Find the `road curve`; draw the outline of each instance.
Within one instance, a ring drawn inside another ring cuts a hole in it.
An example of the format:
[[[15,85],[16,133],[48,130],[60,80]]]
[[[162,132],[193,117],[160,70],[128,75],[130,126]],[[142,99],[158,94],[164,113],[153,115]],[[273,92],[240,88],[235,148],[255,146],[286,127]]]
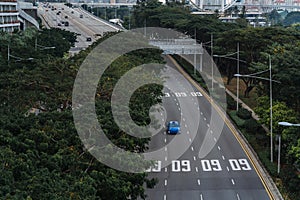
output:
[[[165,148],[165,155],[162,155],[161,160],[157,160],[156,166],[150,169],[150,177],[157,178],[160,182],[152,189],[147,189],[148,199],[163,200],[171,199],[176,200],[188,199],[189,200],[217,200],[221,199],[252,200],[261,200],[274,199],[272,195],[269,191],[248,154],[235,135],[235,130],[221,114],[217,120],[225,120],[224,126],[220,137],[216,138],[217,127],[214,127],[215,122],[210,122],[212,111],[218,112],[216,106],[213,106],[204,91],[200,90],[193,85],[189,87],[191,80],[187,80],[187,77],[173,73],[173,70],[168,70],[165,77],[168,79],[164,89],[163,105],[166,113],[162,113],[161,118],[165,124],[171,120],[176,120],[181,121],[181,143],[178,144],[178,148],[188,145],[188,149],[184,152],[182,156],[173,160],[172,156],[174,149]],[[162,131],[152,138],[149,151],[164,147],[179,135],[167,135],[165,131]],[[206,134],[214,144],[212,151],[204,158],[199,158],[199,151]],[[177,70],[179,66],[169,57],[167,57],[167,65],[172,68]],[[161,166],[164,160],[172,160],[170,165],[164,168]],[[195,120],[198,113],[200,116],[199,121]],[[170,85],[176,90],[170,91]],[[199,127],[195,132],[195,123]]]

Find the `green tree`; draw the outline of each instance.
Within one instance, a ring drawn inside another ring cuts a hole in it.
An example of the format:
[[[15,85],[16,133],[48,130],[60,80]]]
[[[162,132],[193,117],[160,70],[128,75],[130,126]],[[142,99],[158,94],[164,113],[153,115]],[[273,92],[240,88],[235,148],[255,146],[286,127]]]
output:
[[[94,46],[69,59],[48,55],[46,59],[40,59],[31,67],[25,65],[21,68],[12,68],[4,70],[0,75],[0,128],[0,160],[2,164],[0,170],[0,196],[7,199],[127,199],[130,195],[132,199],[140,198],[145,199],[144,184],[153,187],[157,180],[148,178],[146,173],[135,174],[120,172],[105,166],[92,157],[82,145],[75,128],[71,108],[71,94],[74,80],[78,69],[85,57]],[[105,78],[111,78],[114,82],[104,81],[99,82],[104,84],[99,86],[98,91],[103,91],[104,96],[97,98],[96,105],[97,111],[104,130],[115,144],[127,150],[140,152],[146,150],[149,139],[140,140],[129,136],[120,130],[115,124],[112,117],[110,103],[111,89],[120,77],[133,67],[146,63],[162,61],[159,50],[149,50],[144,52],[134,52],[118,59],[106,73]],[[131,112],[137,123],[146,124],[150,121],[146,109],[159,102],[161,95],[161,86],[150,85],[139,90],[134,96],[132,105],[140,103],[141,107],[131,105]],[[15,35],[11,42],[23,47],[24,40],[34,40],[34,37],[26,38],[20,35]],[[28,112],[35,110],[40,112],[35,113]],[[106,35],[102,41],[110,36]],[[14,52],[19,50],[16,46]],[[147,162],[147,167],[152,163]],[[148,96],[145,102],[144,96]]]
[[[289,26],[293,24],[300,23],[300,12],[290,12],[290,14],[289,12],[283,21],[283,25],[285,26]]]

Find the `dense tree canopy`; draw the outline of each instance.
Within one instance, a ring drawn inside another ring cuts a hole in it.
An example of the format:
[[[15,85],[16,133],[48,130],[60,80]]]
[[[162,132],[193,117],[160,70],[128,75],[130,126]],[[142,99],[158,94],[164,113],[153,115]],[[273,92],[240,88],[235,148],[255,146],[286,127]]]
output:
[[[35,37],[27,32],[11,36],[3,34],[2,40],[9,39],[18,46],[14,47],[13,51],[16,55],[19,51],[18,47],[23,48],[28,54],[21,54],[28,57],[37,56],[35,62],[11,62],[8,69],[6,59],[0,75],[1,92],[0,97],[0,160],[2,164],[0,182],[0,196],[9,199],[110,199],[145,198],[144,185],[151,187],[155,184],[156,180],[148,180],[146,173],[133,174],[117,171],[102,164],[92,157],[84,147],[78,136],[74,125],[71,106],[72,87],[79,67],[84,58],[97,43],[85,51],[71,58],[60,58],[67,50],[61,48],[47,54],[41,60],[30,45],[21,45],[30,42],[34,42]],[[141,152],[147,149],[148,139],[140,140],[129,136],[122,132],[114,122],[111,112],[110,103],[111,89],[122,74],[134,67],[149,62],[162,62],[159,50],[150,50],[135,52],[121,57],[112,64],[99,84],[98,91],[96,106],[100,123],[110,139],[117,145],[127,150]],[[142,105],[137,107],[131,106],[131,115],[138,123],[145,124],[149,123],[148,108],[160,101],[161,93],[161,85],[149,85],[138,90],[134,96],[132,105]],[[68,49],[72,45],[73,37],[67,32],[54,30],[45,30],[40,34],[36,35],[39,42],[45,39],[50,32],[54,31],[57,39],[64,38],[68,41]],[[59,46],[59,42],[52,43]],[[5,58],[5,51],[1,55]],[[148,166],[152,163],[146,163]]]
[[[189,9],[185,7],[181,4],[174,3],[170,3],[166,5],[161,5],[161,3],[156,0],[151,0],[147,1],[141,1],[135,8],[133,14],[133,18],[131,22],[133,27],[158,27],[171,28],[185,33],[188,35],[194,36],[196,31],[196,37],[199,42],[206,42],[210,40],[210,34],[221,32],[234,29],[241,27],[239,24],[226,24],[218,20],[216,15],[209,16],[191,15]]]
[[[148,180],[146,173],[132,174],[117,171],[103,165],[93,158],[83,146],[76,132],[71,111],[71,95],[73,84],[78,68],[88,53],[97,43],[93,44],[90,48],[71,58],[65,56],[70,48],[76,42],[76,34],[58,29],[36,31],[30,28],[23,32],[12,34],[0,33],[0,160],[2,164],[0,170],[0,196],[9,199],[123,199],[130,197],[134,199],[139,197],[145,198],[143,185],[153,186],[156,180]],[[180,3],[169,3],[162,5],[156,0],[141,1],[134,9],[131,21],[133,27],[155,26],[175,29],[192,36],[196,36],[198,42],[209,43],[212,34],[214,39],[213,46],[214,53],[219,55],[232,54],[236,59],[237,43],[239,43],[240,59],[246,61],[240,63],[240,74],[246,74],[267,71],[260,76],[267,77],[270,55],[274,78],[282,83],[274,85],[274,129],[274,133],[283,135],[283,157],[284,162],[300,167],[300,150],[299,128],[284,128],[277,125],[279,121],[287,121],[299,123],[300,51],[299,45],[300,33],[296,26],[292,27],[274,27],[256,28],[248,27],[243,20],[230,24],[225,24],[217,19],[217,14],[210,16],[201,16],[191,15],[187,9]],[[154,50],[132,52],[117,59],[105,73],[99,83],[95,105],[100,123],[110,139],[117,145],[129,151],[140,152],[147,150],[148,139],[137,139],[129,136],[119,129],[114,121],[111,110],[110,101],[113,89],[119,78],[129,70],[144,63],[161,62],[160,51]],[[160,101],[162,86],[152,84],[139,88],[132,97],[130,105],[130,114],[136,123],[142,125],[148,124],[150,120],[148,114],[150,107]],[[263,124],[269,125],[269,100],[266,96],[269,92],[269,83],[261,80],[242,78],[247,87],[245,97],[256,86],[260,95],[264,97],[257,100],[258,104],[257,111]],[[236,72],[236,60],[214,58],[222,74],[228,77],[228,84]],[[283,170],[283,180],[288,184],[289,180],[292,193],[297,188],[299,180],[295,174],[288,174],[287,170]],[[297,20],[298,14],[291,13],[285,22],[290,24],[290,21]],[[41,49],[38,45],[42,46],[55,47],[50,49]],[[274,21],[278,16],[274,12]],[[204,46],[209,51],[210,47]]]

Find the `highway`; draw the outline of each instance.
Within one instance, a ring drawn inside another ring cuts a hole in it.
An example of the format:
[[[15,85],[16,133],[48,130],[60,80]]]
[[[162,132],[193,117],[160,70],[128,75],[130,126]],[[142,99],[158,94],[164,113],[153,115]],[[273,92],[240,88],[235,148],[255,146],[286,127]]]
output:
[[[263,200],[272,199],[264,185],[254,166],[237,139],[234,135],[231,126],[225,124],[219,139],[216,136],[214,124],[209,121],[211,117],[212,109],[215,109],[205,95],[195,87],[188,87],[189,84],[187,78],[174,72],[172,69],[165,73],[168,74],[164,91],[163,104],[166,113],[161,113],[161,119],[165,124],[171,120],[177,120],[181,122],[181,131],[180,135],[169,135],[165,133],[166,128],[154,137],[152,139],[150,145],[150,151],[161,148],[171,142],[176,137],[181,137],[181,144],[177,144],[179,149],[188,144],[189,147],[179,159],[173,160],[172,156],[174,149],[165,148],[165,153],[153,168],[149,169],[151,178],[157,178],[159,182],[154,189],[147,189],[148,199],[159,200],[165,200],[169,199],[174,200],[227,200],[231,199],[242,200]],[[205,158],[199,158],[199,150],[206,135],[208,135],[215,144],[211,152]],[[170,165],[164,168],[161,167],[163,162],[168,160],[172,160]],[[167,63],[168,66],[176,69],[173,61],[168,58]],[[171,93],[169,87],[178,88]],[[196,123],[199,123],[199,129],[195,130]],[[197,115],[201,116],[197,122]],[[220,115],[220,120],[223,120]]]
[[[70,53],[74,53],[78,52],[83,49],[87,48],[94,41],[100,37],[106,32],[114,32],[120,30],[120,28],[103,20],[102,20],[79,8],[72,8],[68,7],[61,3],[50,3],[46,5],[41,3],[38,8],[38,12],[45,24],[46,28],[53,27],[64,29],[78,34],[77,39],[77,43],[76,41],[75,47],[71,48]],[[69,25],[65,26],[64,22],[68,21]],[[91,38],[91,41],[87,41],[87,38]]]
[[[251,157],[249,157],[246,149],[242,146],[235,130],[222,115],[217,115],[217,121],[222,121],[224,124],[223,128],[219,130],[215,122],[210,122],[212,113],[219,113],[218,109],[212,105],[206,93],[196,85],[191,83],[190,77],[182,75],[182,71],[177,72],[180,69],[170,57],[166,56],[167,67],[163,74],[165,81],[163,103],[164,110],[161,114],[160,119],[166,125],[168,121],[175,120],[179,121],[181,125],[181,132],[177,135],[170,135],[166,134],[166,127],[152,138],[149,147],[149,151],[153,151],[164,147],[164,153],[160,155],[160,159],[156,161],[156,165],[149,170],[149,178],[157,178],[160,182],[152,189],[146,189],[147,199],[153,200],[263,200],[274,199],[257,169]],[[50,27],[59,27],[79,34],[78,41],[72,51],[79,51],[85,48],[98,38],[97,34],[102,34],[108,31],[117,31],[118,28],[100,20],[84,12],[78,8],[71,8],[67,7],[62,4],[52,4],[57,10],[52,10],[41,5],[39,8],[40,13]],[[213,145],[213,149],[204,157],[199,156],[200,149],[203,145],[204,138],[208,138]],[[59,25],[57,24],[67,20],[70,26]],[[169,143],[174,143],[176,148],[167,148]],[[176,156],[176,151],[182,151],[182,155],[178,158]],[[166,167],[163,167],[166,162],[172,163]],[[92,41],[87,41],[88,36],[92,38]],[[219,138],[218,131],[222,132]],[[62,12],[57,15],[58,11]],[[83,17],[79,18],[82,13]]]

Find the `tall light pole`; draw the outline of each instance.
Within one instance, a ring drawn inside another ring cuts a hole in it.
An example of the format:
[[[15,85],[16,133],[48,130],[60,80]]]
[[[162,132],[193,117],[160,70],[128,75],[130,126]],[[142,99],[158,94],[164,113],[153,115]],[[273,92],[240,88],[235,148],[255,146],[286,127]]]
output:
[[[237,51],[233,53],[224,55],[213,55],[213,57],[225,58],[235,60],[237,61],[237,74],[239,74],[240,62],[246,63],[246,61],[242,60],[240,60],[239,53],[239,43],[237,43]],[[239,104],[239,77],[241,76],[236,76],[237,78],[237,90],[236,111],[238,111],[239,106],[238,102]],[[237,58],[231,57],[229,57],[234,55],[237,54]]]
[[[239,77],[255,78],[258,79],[265,80],[270,82],[270,119],[271,117],[270,122],[271,122],[270,127],[270,137],[271,145],[270,149],[271,155],[271,162],[273,162],[273,130],[272,126],[273,128],[272,122],[273,124],[272,105],[272,82],[274,82],[281,83],[281,82],[274,80],[272,80],[272,77],[270,72],[270,77],[269,79],[267,78],[256,76],[252,75],[252,74],[248,75],[235,74],[234,76]],[[270,66],[269,71],[271,71],[271,63]],[[254,73],[254,74],[258,74],[259,73]],[[262,72],[267,72],[265,71],[264,71]]]
[[[270,88],[270,147],[271,145],[270,150],[271,157],[270,159],[272,163],[273,161],[273,121],[272,102],[273,102],[272,99],[272,70],[271,58],[270,54],[268,55],[269,61],[269,72]]]
[[[239,108],[239,77],[237,77],[237,93],[236,91],[237,95],[237,99],[236,110],[237,112]],[[239,43],[237,43],[237,74],[241,73],[238,71],[240,71],[239,68],[240,68],[239,65]]]
[[[34,59],[35,58],[28,57],[30,58],[24,58],[16,56],[10,54],[10,48],[8,44],[7,56],[7,60],[9,65],[10,59],[11,58],[17,59],[15,60],[18,61],[30,61]]]
[[[281,143],[281,134],[279,134],[278,139],[278,144],[279,142],[278,146],[279,144],[278,151],[278,159],[277,172],[279,175],[280,171],[280,159]],[[279,122],[278,124],[283,126],[287,126],[291,127],[292,126],[296,126],[300,127],[300,124],[295,124],[287,122]]]
[[[128,10],[129,18],[128,16],[129,22],[128,28],[130,31],[131,27],[131,17],[130,10],[130,6],[128,6]]]
[[[214,77],[213,65],[214,61],[213,60],[213,34],[211,34],[211,74],[212,78],[211,76],[212,81],[211,86],[212,84],[211,89],[213,92],[213,75]]]
[[[8,44],[7,56],[7,60],[9,64],[10,58],[10,48]]]
[[[196,57],[197,59],[196,54],[196,50],[195,48],[194,56],[194,76],[196,73],[196,67],[197,69],[196,64]],[[196,49],[197,42],[196,36],[197,37],[196,27],[194,31],[195,42],[194,44]]]

